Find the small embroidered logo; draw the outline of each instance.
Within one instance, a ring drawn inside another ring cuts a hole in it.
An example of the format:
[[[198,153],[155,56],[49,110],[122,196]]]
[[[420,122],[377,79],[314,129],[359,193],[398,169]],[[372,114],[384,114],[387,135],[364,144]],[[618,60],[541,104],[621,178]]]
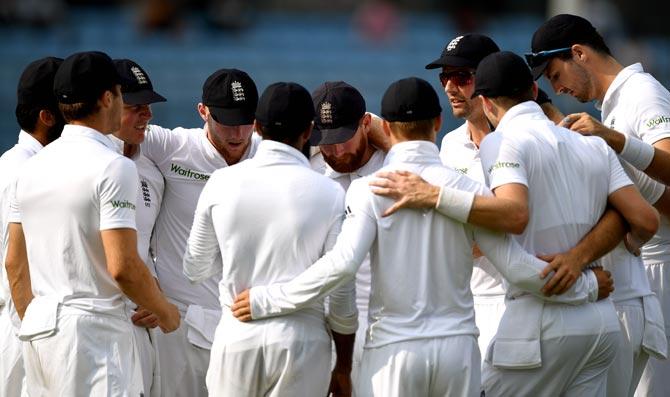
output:
[[[447,49],[447,51],[451,51],[455,49],[458,44],[463,37],[464,36],[459,36],[455,38],[448,44]]]
[[[231,84],[231,88],[233,95],[233,100],[237,102],[238,101],[243,101],[246,99],[245,96],[244,88],[243,88],[241,83],[237,81],[233,81]]]
[[[324,102],[321,104],[320,111],[320,115],[321,123],[324,124],[329,124],[333,123],[332,110],[332,104],[328,102]]]
[[[143,85],[148,83],[147,79],[143,72],[138,68],[138,67],[135,66],[131,67],[131,71],[134,75],[136,79],[138,84]]]

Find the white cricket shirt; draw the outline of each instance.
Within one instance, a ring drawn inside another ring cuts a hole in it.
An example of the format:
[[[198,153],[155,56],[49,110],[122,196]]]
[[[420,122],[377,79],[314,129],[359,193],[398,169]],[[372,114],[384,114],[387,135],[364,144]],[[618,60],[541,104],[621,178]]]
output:
[[[481,159],[479,153],[479,148],[472,142],[467,126],[467,122],[458,128],[446,134],[442,141],[440,151],[440,157],[443,164],[454,169],[459,172],[482,184],[486,184],[484,173],[481,164]],[[470,283],[473,295],[478,296],[500,296],[505,294],[502,278],[491,263],[484,255],[474,259],[474,264],[472,278]]]
[[[332,169],[325,161],[322,154],[320,152],[311,157],[310,162],[311,168],[317,172],[330,178],[339,184],[346,192],[353,181],[366,176],[371,175],[382,168],[384,162],[385,154],[382,150],[376,150],[365,165],[353,172],[349,173],[340,173]],[[368,307],[370,298],[371,286],[371,279],[370,260],[368,255],[361,265],[356,275],[356,279],[355,283],[356,289],[356,303],[360,313],[367,318]]]
[[[662,139],[670,138],[670,92],[664,87],[652,76],[644,71],[641,64],[636,63],[621,70],[617,75],[608,89],[602,102],[595,106],[602,111],[601,118],[604,125],[617,131],[637,138],[651,145]],[[656,235],[642,248],[642,256],[645,264],[670,262],[670,223],[666,217],[661,217],[661,223]],[[633,179],[637,185],[637,180]]]
[[[203,188],[214,171],[229,166],[208,139],[203,128],[190,129],[178,128],[170,130],[150,124],[141,147],[142,153],[157,166],[164,178],[165,184],[162,204],[156,223],[154,234],[156,250],[156,272],[162,289],[167,297],[177,304],[183,315],[189,305],[196,305],[211,309],[219,309],[218,290],[219,274],[197,285],[192,285],[185,277],[182,270],[182,262],[198,199]],[[253,134],[248,148],[241,161],[253,156],[260,140],[259,136]]]
[[[23,163],[38,152],[43,148],[42,144],[30,134],[21,130],[18,137],[18,142],[10,149],[5,152],[0,158],[0,241],[2,242],[0,262],[0,307],[10,300],[11,296],[4,263],[8,241],[8,219],[10,211],[11,192],[17,176],[22,169]]]
[[[81,126],[66,125],[60,138],[55,141],[24,163],[23,170],[18,178],[9,221],[22,224],[25,237],[33,293],[36,298],[43,297],[59,300],[63,305],[94,313],[105,313],[124,316],[123,294],[117,284],[108,271],[100,231],[109,229],[130,228],[135,229],[136,200],[138,179],[135,164],[117,152],[115,144],[108,137],[93,129]]]
[[[374,195],[368,184],[373,177],[365,177],[352,182],[346,196],[346,217],[335,247],[307,270],[290,282],[263,287],[253,287],[250,292],[252,317],[259,318],[290,311],[322,296],[345,281],[352,279],[366,254],[370,252],[372,276],[372,293],[370,303],[370,321],[366,337],[366,349],[402,341],[456,335],[476,335],[472,296],[469,286],[472,268],[472,245],[475,241],[510,282],[539,295],[544,282],[538,276],[545,263],[522,250],[514,240],[503,234],[486,231],[459,223],[432,210],[403,209],[388,217],[380,216],[394,201],[388,198]],[[484,186],[442,165],[437,146],[429,141],[410,141],[394,145],[387,155],[383,171],[404,170],[416,173],[433,185],[444,185],[481,194],[491,194]],[[551,298],[578,304],[593,299],[597,291],[594,278],[580,277],[568,294]]]
[[[301,152],[285,144],[263,139],[254,158],[234,166],[215,171],[200,197],[184,260],[184,272],[191,281],[202,281],[222,272],[219,288],[221,306],[225,310],[231,306],[236,295],[250,287],[290,281],[311,265],[333,245],[339,233],[344,212],[344,192],[338,184],[310,169],[308,160]],[[331,296],[329,318],[332,330],[349,335],[357,330],[357,314],[354,297],[354,286],[352,283]],[[323,301],[317,301],[296,313],[277,321],[290,323],[293,318],[312,318],[314,324],[324,323]],[[257,327],[266,330],[263,337],[264,343],[278,342],[291,336],[281,332],[272,333],[272,323],[262,322]]]

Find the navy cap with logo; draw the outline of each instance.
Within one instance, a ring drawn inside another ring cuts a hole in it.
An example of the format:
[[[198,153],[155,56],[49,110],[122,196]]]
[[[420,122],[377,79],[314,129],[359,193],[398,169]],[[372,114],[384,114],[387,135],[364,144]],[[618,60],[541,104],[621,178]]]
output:
[[[598,43],[604,45],[603,38],[589,21],[581,17],[568,14],[560,14],[549,19],[540,26],[533,35],[531,46],[531,53],[526,53],[526,60],[531,68],[534,79],[539,78],[543,73],[552,58],[562,54],[570,52],[573,44],[581,44]]]
[[[112,60],[106,53],[95,51],[83,52],[73,54],[65,59],[55,75],[53,90],[59,103],[70,104],[97,100],[101,94],[108,90],[113,90],[114,86],[121,83],[121,79],[117,72]]]
[[[258,92],[254,82],[248,74],[243,71],[236,69],[220,69],[208,77],[203,86],[202,102],[209,108],[210,113],[216,122],[225,125],[232,126],[253,124],[254,116],[258,103]]]
[[[27,105],[39,107],[49,107],[57,104],[53,89],[54,83],[54,78],[58,69],[62,63],[64,59],[53,57],[46,57],[34,61],[27,65],[20,77],[17,89],[17,105]]]
[[[427,81],[416,77],[411,77],[396,81],[388,87],[382,99],[381,110],[382,117],[389,122],[407,122],[432,119],[440,115],[442,110],[437,93]]]
[[[346,142],[354,136],[358,128],[361,119],[367,110],[364,98],[356,88],[342,81],[326,82],[317,88],[312,95],[315,114],[315,125],[310,140],[312,146],[335,144]]]
[[[255,114],[256,121],[264,127],[270,127],[275,131],[281,131],[290,134],[304,131],[314,119],[314,107],[312,98],[307,90],[302,86],[296,83],[290,82],[278,82],[268,86],[262,94],[258,102],[258,107]]]
[[[476,71],[473,98],[479,95],[491,98],[514,95],[528,89],[533,83],[531,72],[528,66],[520,56],[508,51],[503,51],[491,54],[481,61]]]
[[[446,66],[459,67],[467,67],[476,68],[478,64],[483,58],[489,54],[500,50],[494,41],[487,36],[479,34],[467,34],[457,37],[452,40],[446,45],[439,58],[425,66],[426,69],[433,69]]]
[[[124,104],[131,105],[144,105],[159,102],[166,102],[165,98],[154,91],[152,83],[144,69],[135,62],[128,59],[115,59],[114,64],[122,80],[122,85],[121,89]]]

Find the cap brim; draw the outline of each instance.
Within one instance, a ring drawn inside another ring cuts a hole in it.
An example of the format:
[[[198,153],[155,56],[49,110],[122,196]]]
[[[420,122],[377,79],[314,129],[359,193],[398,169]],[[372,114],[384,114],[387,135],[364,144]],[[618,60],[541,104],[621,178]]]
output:
[[[215,121],[220,124],[229,126],[248,125],[253,124],[255,117],[253,110],[241,108],[224,108],[208,106],[211,114]]]
[[[320,129],[315,126],[310,137],[310,144],[313,146],[337,144],[344,143],[353,137],[358,129],[358,123],[333,129]]]
[[[538,65],[531,68],[531,71],[533,78],[534,81],[540,78],[543,74],[547,67],[550,60],[551,59],[548,59]]]
[[[122,94],[124,104],[131,105],[142,105],[155,103],[160,102],[167,102],[166,98],[155,92],[151,90],[140,90],[142,91],[131,92],[127,92]]]
[[[425,66],[425,69],[434,69],[443,67],[447,66],[458,67],[471,67],[476,68],[478,64],[466,58],[455,56],[449,55],[439,58]]]

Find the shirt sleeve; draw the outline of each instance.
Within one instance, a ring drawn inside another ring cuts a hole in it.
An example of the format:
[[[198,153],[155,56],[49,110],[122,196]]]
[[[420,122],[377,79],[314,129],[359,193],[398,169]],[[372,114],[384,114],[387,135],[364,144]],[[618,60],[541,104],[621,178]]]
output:
[[[313,301],[327,295],[345,283],[353,280],[358,269],[368,253],[376,237],[376,219],[370,216],[370,192],[365,178],[353,182],[348,191],[346,198],[346,216],[343,222],[342,229],[332,250],[327,253],[320,259],[290,282],[270,285],[253,287],[250,291],[251,312],[252,318],[259,319],[286,314],[301,309]]]
[[[212,211],[216,189],[220,176],[215,172],[205,185],[198,201],[191,230],[188,239],[183,261],[183,273],[190,281],[195,283],[208,279],[222,269],[219,265],[217,268],[216,256],[220,256],[220,248],[216,236],[212,218]]]
[[[121,228],[129,228],[136,229],[136,206],[137,190],[139,185],[138,176],[135,164],[130,160],[124,157],[119,157],[110,162],[110,163],[100,177],[97,188],[100,212],[100,230],[116,229]]]
[[[493,132],[484,138],[480,146],[480,155],[485,176],[487,183],[491,190],[506,184],[518,183],[528,187],[527,168],[527,163],[523,153],[527,152],[523,149],[524,141],[515,140],[498,132]]]
[[[656,181],[624,160],[619,157],[620,166],[638,189],[645,200],[652,205],[658,201],[665,191],[666,186],[663,184]],[[619,188],[624,187],[632,183],[625,184],[621,183],[617,189],[610,188],[609,195],[611,194]],[[614,178],[612,175],[611,180]],[[610,184],[610,187],[614,186]]]
[[[635,101],[635,115],[631,126],[639,138],[645,142],[651,145],[662,139],[670,138],[670,93],[662,87],[654,86],[645,91],[651,94]],[[663,92],[658,91],[663,90]]]
[[[469,225],[465,228],[472,231],[474,239],[484,254],[505,279],[510,284],[543,300],[568,304],[577,305],[587,302],[592,302],[597,299],[598,291],[597,281],[593,272],[587,269],[569,290],[562,294],[547,297],[541,292],[542,288],[551,277],[553,273],[545,279],[540,278],[541,271],[546,267],[547,263],[526,252],[513,238],[506,234],[492,231],[482,228]]]
[[[141,153],[158,166],[172,155],[173,148],[177,145],[178,133],[171,130],[154,125],[149,125],[145,134],[145,138],[140,147]]]
[[[21,212],[20,203],[17,196],[18,182],[18,178],[11,183],[9,188],[10,190],[8,194],[9,198],[9,208],[7,216],[7,223],[21,223]]]

